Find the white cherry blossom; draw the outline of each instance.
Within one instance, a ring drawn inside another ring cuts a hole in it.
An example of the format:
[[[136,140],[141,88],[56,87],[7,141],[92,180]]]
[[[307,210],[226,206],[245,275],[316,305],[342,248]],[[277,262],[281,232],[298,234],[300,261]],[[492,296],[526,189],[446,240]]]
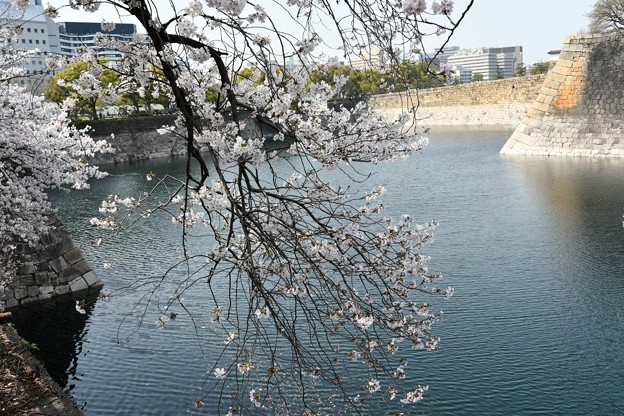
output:
[[[159,73],[157,94],[176,102],[175,119],[153,132],[181,140],[186,146],[187,171],[177,175],[152,172],[144,175],[146,189],[135,195],[112,195],[100,204],[100,215],[90,222],[101,230],[119,232],[162,211],[180,230],[182,275],[164,272],[157,288],[176,287],[165,301],[169,306],[191,287],[204,287],[209,311],[194,311],[193,321],[205,319],[222,353],[210,367],[213,372],[208,388],[223,392],[217,405],[233,414],[244,408],[273,400],[288,405],[282,387],[307,396],[309,380],[343,388],[343,399],[355,407],[364,398],[353,399],[345,373],[356,367],[365,375],[356,388],[381,397],[383,387],[398,406],[420,401],[427,388],[410,386],[403,355],[410,345],[423,353],[439,349],[439,339],[431,333],[441,314],[431,299],[451,297],[453,290],[433,287],[442,276],[430,271],[427,245],[433,241],[437,221],[419,224],[410,216],[392,216],[385,211],[385,185],[374,183],[374,165],[411,157],[426,146],[427,138],[413,133],[417,97],[395,85],[393,91],[405,104],[405,112],[391,119],[371,111],[363,100],[349,107],[332,105],[349,81],[337,76],[332,82],[311,82],[309,74],[319,68],[328,31],[333,30],[341,44],[341,55],[364,55],[370,45],[383,51],[382,71],[389,74],[402,59],[400,53],[405,47],[422,49],[426,34],[454,32],[452,0],[434,1],[429,9],[425,0],[381,1],[354,0],[346,16],[339,3],[298,0],[276,2],[284,13],[274,15],[270,2],[257,4],[243,0],[192,0],[165,12],[167,5],[148,0],[111,1],[71,0],[72,7],[93,12],[100,3],[115,6],[120,15],[130,16],[141,30],[134,43],[123,43],[103,35],[95,38],[97,47],[120,50],[125,58],[113,67],[128,88],[145,98],[152,89],[154,74]],[[110,63],[98,61],[93,51],[81,57],[94,65],[69,85],[83,95],[102,94],[95,80]],[[252,388],[258,378],[267,376],[271,380],[262,391]],[[71,182],[83,187],[90,175],[82,175]],[[165,314],[155,322],[160,327],[171,324]],[[123,92],[121,88],[104,96],[111,101]],[[300,70],[285,67],[288,61],[300,62]],[[413,195],[415,207],[427,195]],[[202,237],[201,249],[189,243]],[[294,402],[316,403],[306,396]]]

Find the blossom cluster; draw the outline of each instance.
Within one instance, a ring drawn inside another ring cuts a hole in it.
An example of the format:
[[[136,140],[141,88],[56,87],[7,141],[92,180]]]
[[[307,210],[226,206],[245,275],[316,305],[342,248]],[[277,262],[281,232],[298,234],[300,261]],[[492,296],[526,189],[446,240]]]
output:
[[[449,16],[452,13],[454,4],[453,5],[453,0],[443,0],[439,3],[437,2],[433,2],[432,7],[433,13],[436,14],[441,14]]]
[[[284,33],[275,19],[269,23],[264,9],[242,0],[193,0],[168,22],[162,22],[146,8],[138,18],[148,35],[136,43],[123,45],[108,37],[97,37],[94,42],[103,47],[114,47],[125,53],[125,60],[114,67],[127,86],[142,96],[153,89],[154,73],[162,74],[157,92],[177,102],[177,119],[157,131],[186,141],[189,168],[179,178],[166,178],[152,172],[145,176],[151,190],[164,187],[168,198],[148,207],[151,192],[134,198],[112,195],[100,205],[100,216],[91,223],[103,230],[119,230],[135,211],[146,217],[160,209],[182,228],[183,260],[189,269],[170,299],[177,299],[191,284],[191,275],[200,274],[213,305],[206,315],[224,353],[208,372],[218,389],[234,384],[244,392],[229,409],[233,415],[245,406],[265,406],[283,386],[254,387],[252,381],[270,374],[279,383],[291,377],[297,391],[304,391],[308,380],[341,384],[344,370],[357,365],[369,374],[361,380],[360,394],[382,395],[402,404],[419,402],[427,388],[410,384],[404,351],[439,349],[439,339],[432,335],[432,327],[441,316],[423,297],[450,297],[453,290],[434,287],[442,276],[429,272],[429,257],[422,252],[432,240],[437,222],[419,224],[409,215],[393,218],[385,214],[384,186],[365,186],[368,175],[359,170],[362,163],[376,164],[410,157],[427,145],[426,137],[407,133],[406,124],[414,120],[408,112],[390,120],[370,110],[363,101],[350,108],[331,106],[329,100],[338,96],[348,79],[337,77],[331,82],[309,82],[309,72],[315,69],[315,53],[323,42],[310,23],[320,16],[333,16],[330,2],[288,0],[283,6],[305,22],[300,37]],[[453,11],[453,1],[434,2],[428,14],[425,0],[406,0],[398,3],[409,20],[392,5],[386,9],[375,2],[358,1],[352,17],[360,23],[346,29],[341,18],[334,21],[344,39],[344,53],[351,53],[359,41],[359,24],[396,59],[393,30],[400,28],[407,39],[422,39],[421,23],[440,14],[443,21]],[[70,85],[78,92],[116,96],[92,81],[104,64],[90,57],[91,69]],[[274,62],[296,56],[306,68],[299,72],[276,68]],[[243,76],[241,59],[257,62],[256,72]],[[195,235],[210,235],[199,248],[187,242]],[[162,328],[170,319],[165,313],[154,323]],[[89,0],[74,3],[93,9]],[[200,267],[193,262],[202,257]]]
[[[404,0],[402,5],[403,11],[407,14],[422,14],[426,9],[426,0]]]
[[[288,311],[292,305],[307,311],[307,319],[322,327],[336,328],[336,343],[344,330],[351,334],[349,347],[337,354],[351,362],[374,368],[380,355],[391,357],[399,352],[403,343],[408,348],[434,350],[438,349],[438,339],[429,335],[439,316],[417,298],[438,276],[429,274],[428,257],[418,252],[432,240],[437,223],[417,224],[407,215],[396,220],[384,217],[384,186],[356,193],[322,178],[323,169],[346,169],[361,161],[377,163],[407,157],[424,146],[424,138],[406,136],[400,132],[405,119],[388,121],[359,105],[352,110],[329,108],[326,100],[334,91],[326,84],[307,86],[295,75],[276,89],[254,80],[240,82],[231,89],[241,101],[254,108],[253,114],[269,119],[281,128],[277,143],[288,135],[297,139],[283,144],[291,160],[299,160],[291,172],[265,180],[261,178],[283,160],[281,155],[265,150],[266,138],[251,119],[230,122],[200,100],[205,92],[187,82],[186,74],[180,73],[178,81],[194,100],[195,111],[210,122],[194,135],[195,142],[208,146],[217,177],[183,189],[170,197],[166,208],[172,215],[173,222],[186,228],[203,227],[208,228],[215,245],[204,253],[208,268],[204,273],[209,281],[224,273],[221,266],[226,264],[239,271],[231,275],[250,277],[228,278],[237,293],[253,293],[247,321],[256,323],[258,332],[270,322],[278,322],[286,337],[296,337],[283,322],[292,322]],[[230,305],[231,298],[216,303],[211,316],[212,325],[223,330],[223,345],[228,349],[243,349],[245,358],[236,362],[236,372],[225,371],[225,363],[218,363],[211,372],[219,383],[237,374],[242,380],[267,371],[245,347],[250,332],[235,325],[238,319],[224,315],[223,310],[239,310]],[[112,195],[99,207],[104,218],[91,220],[101,228],[118,229],[126,213],[119,208],[134,210],[140,207],[141,200]],[[372,378],[362,389],[371,394],[382,394],[388,388],[405,403],[416,403],[424,390],[407,390],[398,384],[406,378],[404,365],[395,370],[390,384]],[[257,389],[248,397],[254,406],[262,402]],[[322,378],[322,371],[306,366],[309,377]],[[179,120],[160,131],[170,134],[181,126]],[[165,325],[161,318],[156,326]]]
[[[97,168],[87,163],[86,158],[91,157],[97,152],[109,150],[105,141],[95,142],[88,136],[88,128],[80,130],[71,125],[63,108],[43,101],[42,97],[35,96],[29,91],[9,81],[17,74],[22,74],[14,65],[19,63],[19,57],[29,57],[24,53],[18,52],[0,56],[0,101],[7,103],[0,108],[0,156],[0,247],[1,264],[6,266],[13,254],[14,243],[18,242],[34,245],[48,230],[48,213],[53,211],[44,192],[52,188],[80,189],[88,187],[88,178],[104,176]]]
[[[425,12],[427,8],[426,0],[404,0],[402,4],[402,9],[407,15],[421,14]],[[434,1],[432,5],[432,10],[433,14],[441,14],[449,16],[453,12],[454,0],[441,0],[441,2]]]

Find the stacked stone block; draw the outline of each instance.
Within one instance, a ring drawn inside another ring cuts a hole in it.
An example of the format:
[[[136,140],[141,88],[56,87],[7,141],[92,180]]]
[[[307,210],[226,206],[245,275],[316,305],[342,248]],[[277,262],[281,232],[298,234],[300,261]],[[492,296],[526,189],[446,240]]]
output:
[[[622,139],[624,107],[624,95],[621,88],[624,83],[624,75],[621,70],[624,59],[624,40],[616,34],[585,34],[566,38],[560,58],[547,76],[536,100],[524,119],[500,152],[506,154],[618,157],[624,156],[624,143]]]
[[[23,244],[18,246],[19,265],[15,277],[8,285],[0,286],[0,310],[14,308],[38,302],[49,300],[57,296],[70,295],[93,289],[99,289],[103,284],[88,262],[84,257],[80,249],[76,246],[56,215],[50,215],[50,224],[54,227],[48,234],[44,235],[37,246],[33,247]]]
[[[90,134],[97,140],[107,140],[113,149],[113,153],[98,154],[90,160],[91,163],[104,164],[130,163],[159,158],[169,158],[185,154],[186,150],[186,142],[177,135],[172,133],[158,134],[157,129],[174,124],[175,117],[166,115],[150,116],[122,119],[107,119],[92,121],[87,123],[92,129]]]
[[[399,93],[374,96],[369,101],[370,108],[375,111],[380,112],[389,118],[395,118],[403,112],[412,108],[417,108],[416,115],[418,124],[422,127],[444,125],[452,126],[461,125],[511,125],[516,126],[521,122],[537,96],[544,81],[544,75],[536,75],[473,83],[412,91],[410,95]]]

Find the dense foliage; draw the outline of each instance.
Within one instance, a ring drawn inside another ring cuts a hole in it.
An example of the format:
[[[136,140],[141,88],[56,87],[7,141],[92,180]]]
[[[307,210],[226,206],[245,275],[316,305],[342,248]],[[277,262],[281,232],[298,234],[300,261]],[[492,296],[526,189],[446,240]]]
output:
[[[115,71],[106,68],[96,77],[90,70],[94,65],[89,61],[78,61],[67,65],[52,78],[46,85],[44,93],[46,100],[61,104],[68,98],[75,100],[75,105],[72,116],[76,117],[83,115],[89,116],[93,120],[98,119],[98,107],[105,103],[112,104],[117,100],[116,87],[120,83],[119,77]],[[83,77],[81,84],[74,82]]]
[[[170,102],[167,96],[160,94],[160,85],[163,81],[161,73],[155,68],[150,68],[150,80],[143,86],[132,78],[122,76],[116,69],[116,63],[103,60],[99,58],[91,58],[99,63],[95,67],[90,60],[79,60],[67,64],[46,83],[44,93],[46,100],[59,104],[70,98],[74,100],[76,104],[69,115],[74,119],[86,118],[97,121],[105,107],[116,107],[116,112],[126,115],[130,113],[138,114],[142,111],[153,113],[153,104],[159,104],[168,110]],[[132,111],[128,111],[126,107],[130,107]]]
[[[550,68],[551,64],[551,62],[542,62],[540,63],[536,63],[531,66],[530,73],[532,75],[546,74]]]
[[[374,94],[400,92],[410,89],[419,89],[439,87],[443,86],[445,82],[444,78],[432,71],[430,63],[424,61],[419,61],[415,63],[405,62],[391,66],[382,70],[375,68],[355,69],[348,65],[331,64],[322,66],[312,72],[309,78],[309,83],[319,83],[323,82],[336,86],[336,79],[341,78],[347,79],[337,95],[342,98],[360,98]]]

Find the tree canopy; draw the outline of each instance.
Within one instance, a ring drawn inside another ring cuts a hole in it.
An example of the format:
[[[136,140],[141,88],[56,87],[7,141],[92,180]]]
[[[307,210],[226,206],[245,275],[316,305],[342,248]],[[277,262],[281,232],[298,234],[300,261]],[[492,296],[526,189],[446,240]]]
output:
[[[90,61],[79,61],[68,64],[51,79],[47,83],[44,91],[45,99],[60,104],[69,98],[77,101],[74,110],[74,116],[87,116],[93,120],[98,119],[98,107],[105,102],[112,104],[118,99],[116,89],[120,82],[118,74],[114,71],[103,66],[104,61],[97,60],[97,65]]]
[[[472,81],[475,82],[479,82],[484,80],[484,75],[481,73],[473,73],[472,77]]]
[[[536,63],[531,66],[530,73],[532,75],[546,74],[548,71],[550,67],[551,62],[539,62],[541,63]]]
[[[146,71],[149,76],[147,81],[143,84],[131,77],[121,77],[117,86],[119,97],[115,103],[119,105],[132,105],[135,114],[139,114],[143,110],[149,114],[153,114],[153,106],[156,104],[163,106],[164,109],[169,111],[171,103],[169,97],[161,92],[165,90],[162,85],[165,81],[160,70],[157,68],[151,67]]]
[[[419,61],[415,63],[405,62],[390,66],[383,71],[375,68],[355,69],[348,65],[341,65],[337,64],[323,65],[312,71],[309,77],[308,84],[326,83],[335,86],[338,79],[345,77],[345,81],[337,95],[341,98],[355,99],[376,94],[405,91],[411,88],[416,89],[439,87],[444,85],[444,80],[430,69],[430,64],[425,61]]]
[[[592,32],[601,32],[624,29],[624,0],[597,0],[588,16],[590,20],[590,28]]]
[[[518,63],[514,69],[514,76],[520,76],[518,77],[525,76],[527,73],[527,68],[525,64],[521,63]]]
[[[427,139],[413,132],[418,97],[405,90],[405,113],[391,121],[360,104],[352,109],[330,107],[327,102],[343,93],[351,80],[350,94],[409,85],[411,78],[426,77],[421,66],[403,63],[402,49],[422,48],[428,33],[450,37],[474,2],[455,15],[453,0],[434,1],[429,9],[423,0],[326,2],[295,0],[252,4],[244,0],[190,1],[184,8],[150,0],[72,0],[71,6],[92,13],[104,4],[114,7],[118,16],[130,16],[146,35],[131,45],[100,35],[95,46],[123,51],[124,59],[114,68],[119,79],[131,79],[141,88],[149,88],[148,68],[157,68],[164,81],[161,93],[175,103],[178,119],[158,132],[174,132],[187,144],[187,168],[182,175],[148,175],[169,197],[155,202],[151,193],[136,195],[112,195],[100,206],[101,215],[91,220],[103,232],[120,232],[156,212],[165,212],[180,226],[181,262],[163,267],[163,275],[151,281],[153,293],[141,307],[160,315],[155,326],[176,325],[172,318],[210,317],[212,330],[222,341],[221,357],[208,365],[205,389],[194,402],[197,407],[209,406],[213,414],[240,414],[248,411],[284,414],[315,414],[324,399],[320,390],[309,389],[310,379],[331,387],[331,402],[359,413],[367,398],[384,400],[390,413],[421,400],[427,388],[409,375],[404,352],[411,349],[436,351],[439,341],[431,329],[441,314],[429,302],[452,295],[452,289],[438,286],[440,275],[428,270],[428,256],[422,252],[433,237],[436,221],[420,224],[409,216],[392,217],[385,213],[384,187],[366,185],[369,175],[360,169],[363,163],[372,164],[406,158],[423,148]],[[331,80],[322,73],[323,49],[333,41],[321,33],[330,29],[342,53],[367,58],[361,45],[374,45],[384,52],[384,64],[378,73],[370,67],[353,76],[338,66]],[[96,80],[108,67],[92,55],[85,55],[89,74],[65,81],[63,86],[93,97],[110,97],[108,84]],[[205,298],[212,302],[210,310],[194,310],[186,296],[188,287],[202,285]],[[252,63],[264,77],[242,73],[243,62]],[[299,71],[284,71],[290,58],[302,63]],[[189,244],[207,233],[202,245]],[[362,377],[349,380],[355,368]],[[318,82],[308,82],[310,74],[316,74]],[[206,402],[215,392],[219,400]],[[271,152],[264,146],[271,140]]]
[[[97,65],[88,60],[70,62],[59,71],[45,84],[44,95],[47,100],[60,104],[69,98],[77,101],[71,115],[75,118],[86,117],[92,120],[98,119],[102,107],[109,105],[125,106],[130,105],[137,114],[144,108],[146,112],[151,113],[153,104],[159,104],[168,109],[171,104],[166,94],[160,94],[164,79],[158,68],[146,68],[145,82],[141,83],[132,77],[125,76],[116,70],[117,63],[95,58]]]

